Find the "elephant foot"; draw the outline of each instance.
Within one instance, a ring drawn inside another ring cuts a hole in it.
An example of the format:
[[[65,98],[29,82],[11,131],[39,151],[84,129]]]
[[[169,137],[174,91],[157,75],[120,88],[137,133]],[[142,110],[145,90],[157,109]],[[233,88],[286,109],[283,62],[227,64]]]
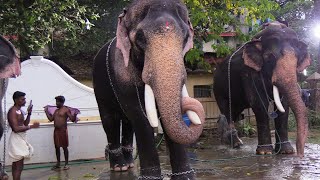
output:
[[[126,146],[122,146],[122,152],[125,160],[127,164],[128,168],[133,168],[134,166],[134,159],[132,153],[133,155],[133,147],[130,145]]]
[[[275,145],[275,152],[281,154],[294,154],[295,152],[294,148],[291,145],[289,141],[285,141],[280,143],[277,142]]]
[[[259,155],[271,155],[273,151],[273,146],[271,145],[258,145],[256,150],[256,154]]]
[[[106,160],[108,155],[109,156],[110,168],[112,171],[119,172],[127,171],[128,169],[127,163],[126,162],[124,158],[124,156],[122,152],[122,148],[120,147],[114,149],[110,149],[108,145],[105,150]]]

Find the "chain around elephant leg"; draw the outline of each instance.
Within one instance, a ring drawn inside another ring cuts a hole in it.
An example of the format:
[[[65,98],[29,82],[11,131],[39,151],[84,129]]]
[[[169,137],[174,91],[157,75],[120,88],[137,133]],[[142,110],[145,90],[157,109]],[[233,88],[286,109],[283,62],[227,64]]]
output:
[[[295,153],[295,151],[293,147],[292,147],[290,142],[288,141],[282,141],[284,142],[279,142],[275,143],[275,151],[276,153],[285,154],[291,154]]]
[[[133,148],[132,145],[125,145],[127,146],[122,146],[122,152],[124,156],[124,158],[127,164],[128,168],[133,168],[134,166],[133,152]]]
[[[128,169],[128,167],[123,154],[122,152],[122,148],[121,147],[115,148],[110,149],[110,145],[107,145],[105,149],[105,155],[107,160],[109,156],[110,168],[111,170],[117,172],[127,171]]]
[[[273,151],[273,147],[272,144],[267,144],[263,145],[257,145],[256,154],[259,155],[271,155]]]

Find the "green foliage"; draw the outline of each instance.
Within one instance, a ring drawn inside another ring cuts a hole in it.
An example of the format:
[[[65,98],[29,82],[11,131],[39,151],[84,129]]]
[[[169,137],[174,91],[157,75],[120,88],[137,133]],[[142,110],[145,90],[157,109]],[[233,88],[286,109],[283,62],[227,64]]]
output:
[[[307,115],[309,126],[309,128],[313,128],[318,127],[320,126],[320,112],[317,112],[313,110],[308,109],[308,113]],[[294,115],[292,111],[290,111],[288,121],[288,126],[289,130],[296,130],[296,120]]]
[[[242,134],[248,137],[251,136],[256,133],[256,131],[254,127],[248,122],[245,122],[240,128],[242,132]]]
[[[62,39],[66,41],[70,40],[75,42],[80,35],[86,33],[86,19],[91,20],[97,19],[99,16],[86,6],[80,6],[76,0],[53,1],[47,0],[40,0],[24,1],[21,0],[17,1],[1,1],[0,14],[1,34],[17,36],[19,41],[14,44],[22,51],[22,56],[31,54],[39,49],[43,47],[54,39]]]
[[[218,40],[220,43],[213,45],[213,49],[216,51],[217,57],[223,57],[235,50],[231,48],[223,38],[219,36],[222,32],[225,32],[224,25],[230,25],[234,27],[237,34],[236,39],[239,45],[250,39],[251,34],[246,34],[245,30],[243,30],[253,26],[257,19],[264,20],[268,18],[274,19],[274,12],[279,10],[279,5],[275,2],[267,0],[262,0],[258,1],[254,0],[223,0],[225,1],[217,0],[185,0],[186,5],[187,5],[191,15],[190,14],[191,21],[194,27],[195,33],[194,44],[195,42],[195,50],[189,52],[186,57],[187,61],[202,61],[202,56],[199,56],[199,51],[202,51],[202,43],[214,40]]]

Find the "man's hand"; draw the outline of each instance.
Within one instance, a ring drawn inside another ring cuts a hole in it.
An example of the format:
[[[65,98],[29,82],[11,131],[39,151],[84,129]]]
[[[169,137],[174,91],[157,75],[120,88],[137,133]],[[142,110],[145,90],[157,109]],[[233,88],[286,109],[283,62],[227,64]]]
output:
[[[40,124],[39,122],[34,122],[31,126],[30,124],[30,128],[39,128]]]
[[[33,106],[34,105],[30,104],[27,109],[28,114],[31,114],[32,112]]]

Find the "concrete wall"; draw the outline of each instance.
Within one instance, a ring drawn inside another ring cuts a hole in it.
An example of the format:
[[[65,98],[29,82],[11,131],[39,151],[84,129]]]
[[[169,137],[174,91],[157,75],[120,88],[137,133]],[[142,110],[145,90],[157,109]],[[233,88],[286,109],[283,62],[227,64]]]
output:
[[[27,103],[31,100],[33,101],[33,111],[31,120],[36,120],[42,122],[49,122],[44,112],[43,107],[47,105],[55,105],[55,101],[54,97],[58,95],[63,95],[66,99],[65,105],[79,109],[82,113],[77,116],[83,121],[90,120],[100,120],[98,108],[93,89],[78,82],[61,69],[58,65],[53,62],[43,58],[42,56],[30,56],[32,58],[21,63],[22,75],[15,79],[11,78],[9,81],[6,97],[6,109],[10,108],[13,104],[12,96],[15,91],[22,91],[26,93]],[[26,111],[26,107],[21,108]]]
[[[88,159],[104,157],[104,150],[107,143],[107,139],[102,127],[101,122],[80,122],[76,124],[72,123],[68,123],[69,143],[69,160]],[[53,139],[53,124],[42,124],[39,129],[32,129],[27,132],[28,142],[33,146],[35,151],[34,155],[31,159],[25,162],[25,164],[35,163],[54,162],[56,161],[54,144]],[[0,153],[1,161],[3,158],[3,145],[4,141],[2,137],[0,144]],[[6,165],[10,165],[12,163],[6,152]],[[7,143],[11,132],[10,128],[6,135]],[[63,152],[61,148],[61,160],[64,160]]]

